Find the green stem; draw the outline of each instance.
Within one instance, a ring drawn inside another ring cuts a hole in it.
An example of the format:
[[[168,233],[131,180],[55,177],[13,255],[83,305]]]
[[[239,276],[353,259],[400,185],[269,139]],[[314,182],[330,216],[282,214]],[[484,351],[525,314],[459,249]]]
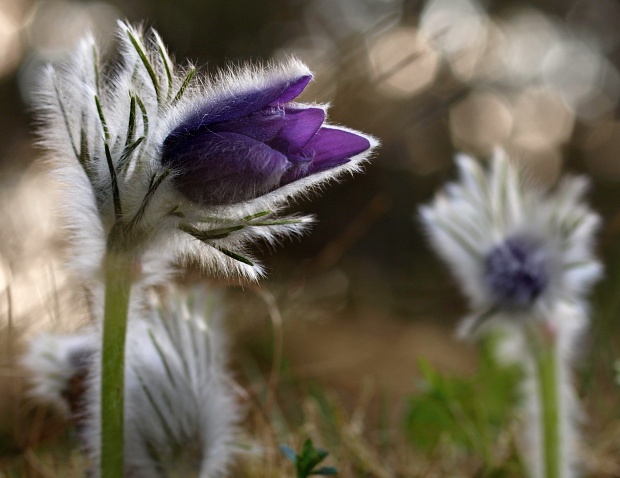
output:
[[[124,362],[125,342],[132,277],[132,270],[134,262],[124,254],[108,250],[105,266],[105,292],[101,380],[101,423],[100,464],[101,478],[122,478],[124,474]]]
[[[548,335],[545,330],[541,328],[532,332],[536,333],[537,337],[530,337],[538,384],[539,402],[542,419],[540,426],[542,427],[543,461],[543,478],[561,478],[561,416],[563,404],[561,400],[559,389],[560,388],[558,369],[557,344],[555,338]]]

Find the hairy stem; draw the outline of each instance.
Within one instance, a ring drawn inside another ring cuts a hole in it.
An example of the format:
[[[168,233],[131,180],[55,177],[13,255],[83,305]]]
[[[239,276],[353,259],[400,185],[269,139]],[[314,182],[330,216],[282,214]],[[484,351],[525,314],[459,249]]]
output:
[[[565,405],[561,398],[558,368],[557,343],[556,338],[548,336],[542,328],[535,330],[530,330],[530,343],[535,366],[540,412],[541,442],[543,455],[542,460],[542,478],[561,478],[562,443],[561,426],[561,414]],[[534,333],[538,337],[531,337]]]
[[[101,375],[101,413],[100,474],[101,478],[119,478],[124,476],[124,376],[125,340],[127,325],[130,294],[131,290],[134,261],[125,254],[109,250],[106,258],[105,269],[105,294]]]

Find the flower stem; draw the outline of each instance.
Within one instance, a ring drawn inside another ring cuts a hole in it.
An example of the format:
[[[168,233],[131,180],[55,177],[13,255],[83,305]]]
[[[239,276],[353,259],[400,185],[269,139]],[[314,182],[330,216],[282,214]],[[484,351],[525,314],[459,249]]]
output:
[[[535,332],[542,332],[543,337],[538,336],[531,340],[533,356],[535,363],[538,385],[539,401],[541,416],[541,430],[543,450],[543,472],[541,476],[545,478],[561,478],[561,415],[563,405],[559,391],[560,387],[558,369],[557,346],[555,337],[549,337],[542,328]]]
[[[108,251],[105,270],[105,293],[101,377],[101,411],[100,478],[122,478],[124,474],[124,368],[125,342],[132,277],[132,262],[127,256],[112,251]]]

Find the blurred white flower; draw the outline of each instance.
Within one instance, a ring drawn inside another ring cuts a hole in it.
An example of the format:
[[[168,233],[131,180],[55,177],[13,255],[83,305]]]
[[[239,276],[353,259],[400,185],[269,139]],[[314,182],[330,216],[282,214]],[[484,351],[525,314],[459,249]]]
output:
[[[41,403],[54,406],[70,418],[81,418],[74,416],[80,406],[82,383],[88,373],[93,354],[96,348],[95,335],[91,333],[82,333],[71,335],[41,334],[33,337],[28,343],[28,347],[20,362],[27,372],[31,386],[27,394]]]
[[[135,478],[161,476],[193,476],[204,478],[223,476],[236,449],[236,437],[239,408],[232,389],[232,381],[225,369],[226,362],[222,332],[217,325],[222,311],[216,294],[203,292],[184,296],[172,296],[156,305],[149,316],[131,318],[127,337],[125,385],[125,472],[127,477]],[[97,359],[92,371],[87,403],[88,418],[83,427],[87,448],[97,463],[99,454],[100,402]]]
[[[577,328],[582,325],[585,309],[584,296],[601,273],[601,266],[592,253],[593,236],[599,224],[599,217],[581,202],[587,186],[585,178],[566,178],[555,190],[546,193],[528,186],[517,168],[502,151],[496,151],[489,171],[485,171],[477,161],[464,155],[457,158],[460,175],[459,182],[448,185],[432,204],[421,208],[421,215],[432,245],[451,267],[471,303],[474,313],[464,323],[462,331],[467,335],[481,323],[495,317],[519,321],[538,319],[546,321],[551,330]],[[560,308],[576,311],[561,318],[554,312]],[[566,317],[582,317],[576,322]]]
[[[173,296],[156,306],[148,317],[137,316],[130,320],[127,344],[125,387],[125,452],[126,476],[134,478],[161,476],[195,476],[203,478],[222,476],[236,449],[236,435],[239,410],[232,388],[232,382],[225,369],[226,365],[224,338],[218,324],[222,311],[216,294],[203,292],[185,296]],[[22,361],[31,381],[30,396],[41,403],[55,406],[80,425],[80,433],[85,439],[87,452],[97,461],[99,452],[100,408],[97,351],[100,347],[99,333],[92,331],[71,335],[43,334],[32,339]]]
[[[601,266],[592,253],[593,236],[601,220],[582,202],[587,183],[584,178],[566,178],[552,191],[539,190],[527,184],[519,170],[501,150],[496,150],[488,172],[476,160],[463,155],[457,158],[460,175],[459,182],[448,185],[432,204],[421,208],[421,215],[431,243],[452,269],[471,304],[473,313],[463,321],[460,332],[467,337],[481,330],[500,330],[505,350],[512,349],[513,358],[524,366],[523,395],[526,420],[524,427],[526,455],[530,475],[536,478],[548,476],[573,477],[578,467],[576,424],[579,415],[577,401],[571,382],[569,365],[578,334],[586,323],[586,294],[601,272]]]

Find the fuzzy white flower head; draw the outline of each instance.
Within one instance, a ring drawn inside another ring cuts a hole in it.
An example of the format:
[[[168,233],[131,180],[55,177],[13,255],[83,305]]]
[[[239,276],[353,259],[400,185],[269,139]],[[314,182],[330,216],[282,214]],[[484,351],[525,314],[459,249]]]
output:
[[[533,318],[546,321],[552,330],[578,330],[584,319],[584,296],[601,273],[601,266],[592,253],[592,241],[600,220],[582,201],[588,183],[583,177],[566,178],[554,191],[543,192],[527,184],[519,170],[501,150],[494,153],[488,172],[476,160],[464,155],[457,156],[460,180],[449,185],[440,193],[432,204],[421,208],[421,216],[433,246],[451,267],[474,310],[474,314],[463,323],[462,332],[467,335],[483,321],[496,318],[507,318],[518,322]],[[563,321],[557,311],[567,307],[576,312],[562,315],[574,318]]]
[[[125,385],[125,464],[126,476],[134,478],[161,476],[194,476],[202,478],[222,477],[236,449],[235,443],[239,410],[225,367],[223,336],[218,324],[221,312],[216,295],[211,293],[203,296],[174,297],[157,306],[148,317],[137,317],[130,320],[127,341]],[[95,462],[98,461],[100,429],[100,390],[96,363],[89,388],[88,419],[84,428],[84,435]]]
[[[72,383],[85,379],[92,356],[96,348],[94,335],[90,333],[80,333],[82,334],[66,335],[40,334],[34,337],[29,341],[27,350],[21,360],[21,364],[27,372],[31,383],[31,387],[28,392],[31,397],[42,403],[54,406],[68,416],[75,412],[75,407],[79,407],[79,390],[73,390]]]
[[[120,61],[113,66],[101,66],[97,45],[90,36],[82,41],[68,63],[46,69],[38,90],[41,144],[50,151],[55,166],[67,188],[66,213],[75,236],[77,267],[88,276],[98,273],[105,250],[129,251],[139,256],[144,277],[179,259],[197,260],[213,273],[258,278],[263,271],[248,254],[247,245],[256,237],[273,243],[277,237],[300,232],[311,219],[276,215],[292,196],[302,194],[340,174],[359,170],[377,143],[372,137],[338,126],[325,124],[327,106],[293,102],[313,77],[307,67],[294,59],[280,65],[234,69],[208,80],[196,80],[194,67],[180,69],[174,64],[156,31],[146,35],[127,24],[119,23]]]

